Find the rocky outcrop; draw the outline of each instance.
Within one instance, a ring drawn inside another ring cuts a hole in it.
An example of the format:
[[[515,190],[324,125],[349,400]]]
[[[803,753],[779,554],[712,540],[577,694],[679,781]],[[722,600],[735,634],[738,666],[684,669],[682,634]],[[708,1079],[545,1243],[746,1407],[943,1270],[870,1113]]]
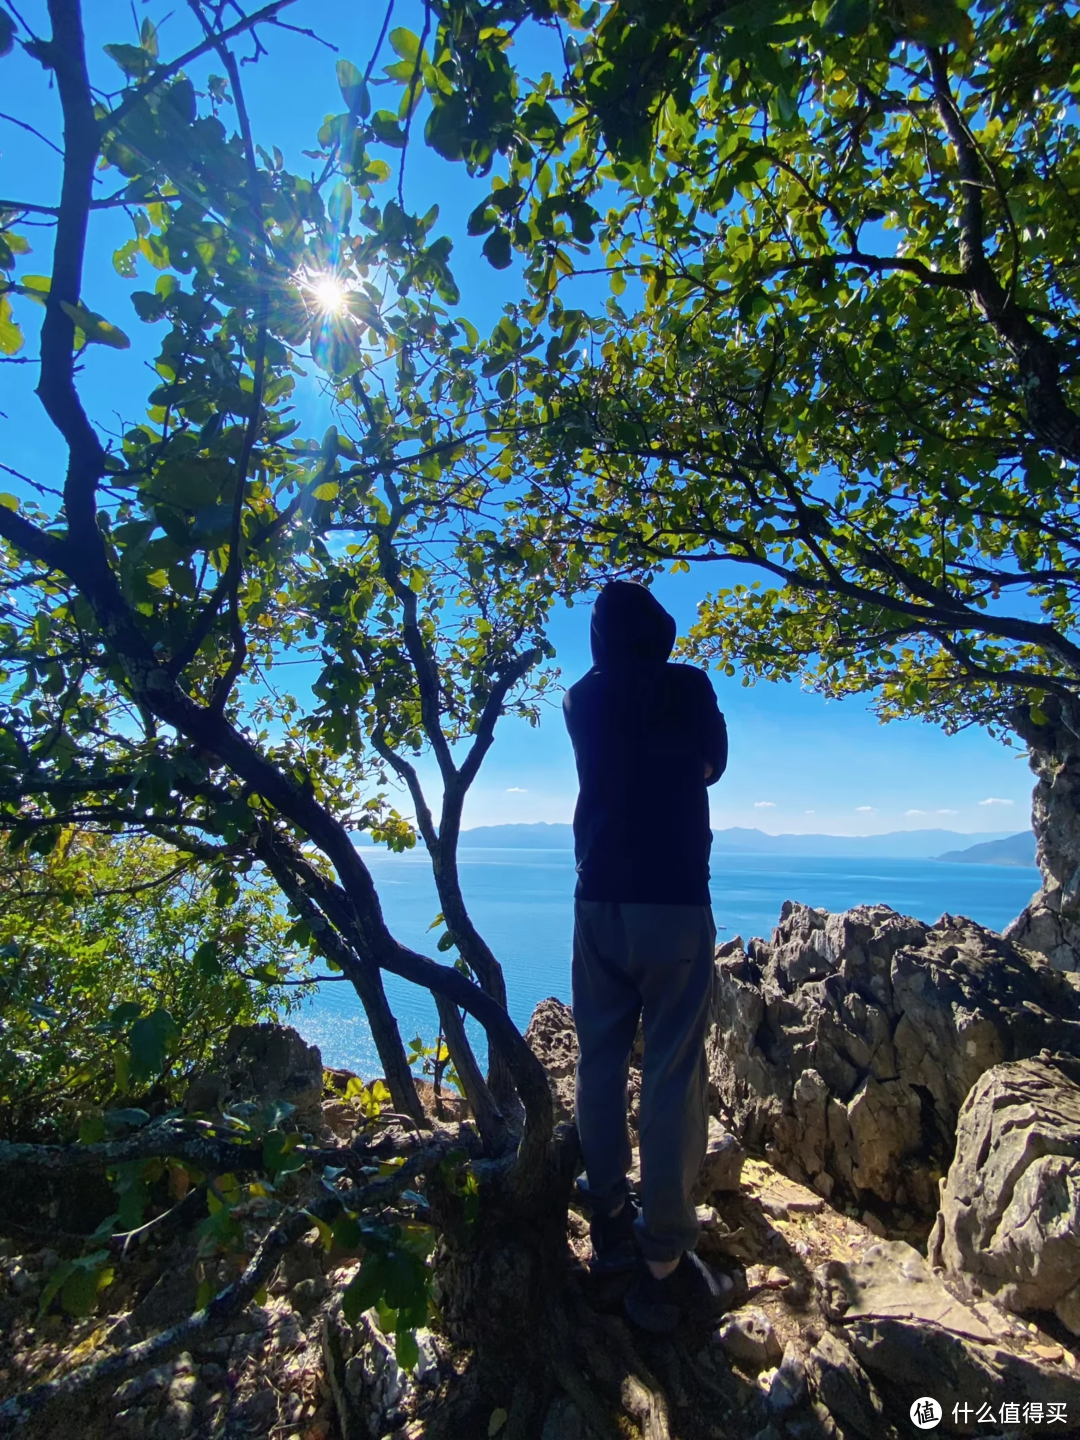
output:
[[[578,1054],[578,1047],[571,1006],[551,996],[538,1003],[523,1037],[546,1069],[554,1103],[556,1123],[572,1123],[574,1119],[575,1072]]]
[[[1080,1334],[1080,1086],[1058,1066],[1044,1061],[1024,1061],[995,1067],[979,1078],[960,1112],[956,1154],[942,1190],[941,1207],[930,1246],[933,1260],[954,1275],[968,1277],[1012,1311],[1053,1311],[1074,1334]]]
[[[416,1406],[420,1395],[438,1385],[442,1362],[437,1338],[425,1327],[415,1331],[418,1359],[412,1370],[401,1365],[396,1358],[394,1339],[383,1332],[374,1309],[363,1313],[354,1327],[343,1316],[340,1298],[334,1300],[322,1317],[322,1350],[328,1386],[333,1398],[341,1440],[377,1440],[388,1431],[398,1429]]]
[[[185,1107],[189,1113],[214,1110],[227,1103],[246,1102],[262,1107],[282,1102],[293,1107],[302,1121],[320,1119],[323,1079],[321,1053],[316,1046],[308,1045],[294,1028],[270,1023],[247,1026],[232,1026],[220,1053],[214,1059],[209,1070],[194,1078],[185,1097]]]
[[[578,1054],[578,1047],[571,1006],[552,997],[538,1002],[524,1037],[546,1069],[554,1102],[556,1122],[573,1123],[575,1106],[575,1072]],[[738,1191],[745,1151],[738,1141],[713,1115],[709,1117],[706,1154],[692,1195],[696,1203],[706,1202],[713,1193]],[[641,1088],[642,1035],[639,1027],[628,1076],[628,1115],[632,1142],[636,1150]],[[635,1168],[631,1178],[638,1179],[635,1159]]]
[[[1075,733],[1076,719],[1067,724],[1061,705],[1054,697],[1046,697],[1043,723],[1033,722],[1027,706],[1019,707],[1013,717],[1014,727],[1029,746],[1029,763],[1037,778],[1032,799],[1032,823],[1037,843],[1036,860],[1043,878],[1042,887],[1004,934],[1015,943],[1045,955],[1056,969],[1080,971],[1080,737]]]
[[[959,1109],[978,1077],[998,1063],[1033,1056],[1044,1048],[1080,1050],[1080,992],[1070,977],[968,919],[946,915],[932,927],[883,906],[861,906],[837,915],[786,901],[771,942],[732,940],[718,950],[715,1010],[708,1038],[710,1076],[738,1139],[826,1197],[833,1194],[930,1218],[937,1207],[937,1179],[952,1160]]]
[[[914,1248],[899,1241],[874,1245],[855,1261],[830,1261],[814,1272],[822,1308],[843,1348],[817,1347],[816,1361],[807,1367],[818,1391],[853,1434],[874,1440],[883,1430],[875,1396],[884,1396],[886,1413],[899,1419],[919,1397],[932,1397],[942,1407],[941,1433],[966,1435],[994,1432],[1018,1433],[1036,1406],[1041,1425],[1050,1413],[1059,1413],[1065,1422],[1058,1433],[1073,1433],[1080,1408],[1080,1374],[1036,1353],[1028,1330],[987,1300],[971,1304],[952,1292]],[[873,1384],[868,1389],[859,1372]],[[1003,1402],[1010,1408],[1003,1419]]]
[[[700,1203],[719,1192],[735,1192],[739,1190],[743,1165],[746,1157],[744,1148],[714,1117],[709,1116],[706,1152],[692,1196],[696,1203]]]

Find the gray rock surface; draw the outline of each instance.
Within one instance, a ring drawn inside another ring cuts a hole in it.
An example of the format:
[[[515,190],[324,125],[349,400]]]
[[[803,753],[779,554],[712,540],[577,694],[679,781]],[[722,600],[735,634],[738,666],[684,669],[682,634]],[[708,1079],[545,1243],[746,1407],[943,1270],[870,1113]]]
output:
[[[806,1362],[807,1375],[817,1394],[832,1418],[866,1440],[875,1440],[888,1432],[882,1399],[877,1389],[845,1341],[831,1332],[826,1332],[810,1352]]]
[[[858,1261],[829,1261],[814,1273],[822,1306],[833,1327],[886,1401],[889,1414],[904,1413],[913,1400],[926,1394],[937,1399],[944,1409],[943,1434],[987,1434],[986,1424],[976,1420],[980,1408],[1004,1398],[1019,1404],[1064,1405],[1072,1426],[1080,1413],[1080,1373],[1042,1359],[1032,1348],[1030,1331],[988,1301],[973,1303],[954,1293],[912,1246],[899,1242],[885,1242],[870,1247]],[[953,1405],[969,1408],[958,1420],[953,1419]]]
[[[1045,955],[1056,968],[1072,972],[1080,971],[1080,738],[1074,733],[1076,722],[1066,723],[1059,700],[1051,696],[1044,702],[1045,723],[1035,724],[1026,705],[1018,707],[1012,718],[1013,726],[1029,745],[1029,763],[1037,778],[1032,799],[1032,823],[1037,842],[1036,858],[1044,884],[1004,934],[1015,943]]]
[[[733,1135],[725,1129],[715,1117],[709,1116],[706,1154],[693,1193],[695,1203],[701,1203],[718,1192],[729,1193],[738,1191],[746,1152]]]
[[[1080,1333],[1080,1086],[1057,1066],[1041,1060],[1028,1060],[995,1067],[979,1078],[961,1109],[955,1157],[942,1190],[941,1206],[931,1243],[932,1257],[950,1273],[967,1276],[1012,1311],[1053,1310],[1073,1333]]]
[[[339,1298],[331,1304],[322,1318],[322,1347],[326,1378],[333,1397],[341,1440],[375,1440],[399,1426],[401,1414],[415,1402],[417,1391],[437,1386],[443,1365],[436,1337],[424,1327],[415,1331],[420,1360],[411,1372],[398,1365],[393,1338],[382,1333],[374,1310],[365,1311],[354,1328],[344,1319]]]
[[[223,1075],[227,1097],[254,1101],[261,1106],[280,1101],[293,1105],[301,1117],[315,1116],[320,1111],[323,1083],[321,1052],[316,1046],[308,1045],[294,1028],[269,1023],[250,1026],[235,1026],[230,1029],[223,1050],[213,1068]]]
[[[539,1002],[530,1019],[524,1038],[547,1071],[555,1108],[555,1123],[574,1123],[574,1087],[578,1048],[571,1007],[553,996]]]
[[[806,1401],[808,1392],[807,1357],[804,1345],[790,1341],[784,1350],[781,1363],[773,1376],[768,1393],[768,1408],[775,1414],[782,1415],[796,1409]]]
[[[810,1184],[821,1194],[895,1206],[929,1219],[937,1209],[937,1177],[952,1160],[959,1109],[978,1076],[996,1064],[1035,1055],[1044,1048],[1080,1050],[1080,990],[1049,964],[962,917],[945,916],[932,927],[883,906],[860,906],[838,915],[786,901],[771,942],[753,938],[744,949],[731,941],[718,952],[715,1007],[708,1038],[710,1077],[738,1139],[796,1179]]]
[[[783,1348],[767,1315],[761,1309],[744,1307],[727,1315],[718,1328],[717,1337],[727,1354],[737,1362],[755,1368],[776,1365],[782,1356]]]
[[[574,1122],[575,1068],[579,1054],[571,1007],[553,996],[540,1002],[534,1011],[525,1034],[526,1041],[546,1068],[554,1101],[556,1122]],[[738,1191],[745,1152],[739,1142],[714,1116],[710,1116],[706,1155],[692,1195],[696,1204],[704,1203],[716,1192]],[[628,1115],[633,1142],[636,1147],[641,1083],[642,1036],[639,1028],[638,1038],[632,1053],[628,1084]]]

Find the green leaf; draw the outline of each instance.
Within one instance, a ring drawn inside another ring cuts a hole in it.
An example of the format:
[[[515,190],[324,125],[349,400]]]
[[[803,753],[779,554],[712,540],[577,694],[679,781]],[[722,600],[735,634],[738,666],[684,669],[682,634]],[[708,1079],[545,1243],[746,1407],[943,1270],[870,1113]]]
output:
[[[395,1357],[399,1366],[406,1370],[412,1370],[417,1364],[419,1360],[419,1347],[413,1330],[398,1326],[395,1336]]]
[[[74,1270],[74,1261],[67,1260],[54,1268],[46,1281],[39,1298],[38,1313],[39,1317],[46,1314],[51,1303]]]
[[[897,0],[902,31],[923,44],[939,46],[952,42],[967,50],[974,42],[975,34],[971,18],[956,0]]]
[[[342,235],[348,230],[352,212],[352,188],[346,181],[341,180],[333,188],[327,202],[327,215],[335,237]]]
[[[147,1111],[136,1107],[130,1107],[105,1111],[102,1118],[105,1125],[109,1130],[118,1131],[127,1128],[140,1128],[148,1124],[151,1118]]]
[[[98,1290],[111,1282],[114,1272],[108,1264],[109,1252],[103,1250],[63,1262],[52,1271],[39,1299],[39,1315],[44,1315],[57,1294],[61,1294],[61,1302],[69,1314],[78,1317],[89,1313],[95,1303]]]
[[[147,1080],[157,1076],[164,1070],[170,1049],[177,1037],[177,1027],[171,1014],[163,1008],[158,1008],[135,1023],[130,1031],[129,1040],[133,1078]]]
[[[369,123],[377,139],[383,143],[398,149],[404,148],[406,141],[405,129],[399,124],[398,117],[386,110],[379,110],[372,116]]]
[[[25,274],[20,277],[17,291],[43,308],[46,304],[51,288],[51,277]]]
[[[109,1017],[109,1025],[113,1027],[122,1027],[130,1024],[139,1018],[142,1013],[142,1006],[136,1002],[124,1002],[114,1008]]]
[[[88,1144],[99,1143],[106,1138],[106,1128],[103,1118],[99,1115],[85,1115],[80,1121],[78,1133],[78,1140],[80,1144]]]
[[[489,235],[482,248],[482,252],[492,266],[497,269],[506,269],[511,263],[512,257],[510,235],[506,230],[500,228],[494,231]]]
[[[140,45],[154,60],[158,58],[159,51],[156,27],[150,17],[145,17],[140,28]]]
[[[827,33],[845,37],[865,32],[869,26],[873,8],[872,0],[834,0],[824,20],[824,28]]]
[[[391,31],[389,37],[391,46],[397,55],[404,60],[414,62],[419,54],[420,50],[420,41],[418,35],[404,27],[398,27]]]
[[[508,1412],[500,1406],[493,1410],[489,1420],[487,1432],[488,1440],[492,1440],[498,1434],[505,1424],[508,1418]]]
[[[99,343],[115,349],[129,349],[131,343],[129,337],[121,330],[97,314],[86,309],[81,305],[73,305],[65,301],[60,301],[61,307],[83,333],[89,343]]]
[[[114,269],[122,276],[129,279],[135,278],[137,274],[136,256],[140,253],[138,239],[130,239],[125,244],[114,251],[112,256]]]
[[[143,47],[124,44],[107,44],[102,48],[129,78],[141,79],[148,75],[153,65],[152,56]]]
[[[387,1280],[385,1257],[377,1251],[367,1253],[359,1270],[342,1293],[342,1311],[348,1324],[355,1326],[364,1312],[373,1307],[384,1294]]]
[[[359,1249],[362,1242],[362,1233],[358,1218],[354,1214],[345,1213],[338,1217],[332,1227],[332,1242],[337,1244],[341,1249],[352,1252]]]
[[[322,1218],[309,1211],[305,1211],[319,1235],[320,1241],[325,1251],[329,1253],[333,1247],[335,1237],[332,1227]]]
[[[337,81],[344,101],[351,114],[366,118],[370,112],[370,98],[368,88],[360,71],[352,62],[340,58],[336,64]]]
[[[281,1131],[273,1130],[263,1138],[263,1162],[275,1182],[279,1176],[294,1173],[303,1168],[306,1162],[303,1156],[296,1153],[300,1137],[295,1133],[286,1136]]]
[[[24,338],[21,330],[12,317],[12,309],[7,295],[0,295],[0,354],[9,355],[14,355],[20,350],[24,342]]]

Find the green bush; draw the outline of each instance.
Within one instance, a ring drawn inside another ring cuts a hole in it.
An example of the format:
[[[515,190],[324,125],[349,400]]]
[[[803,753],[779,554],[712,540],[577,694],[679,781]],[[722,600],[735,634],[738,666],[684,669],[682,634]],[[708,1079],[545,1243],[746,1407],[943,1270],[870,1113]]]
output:
[[[275,1018],[294,1008],[302,991],[281,983],[302,973],[286,939],[291,924],[275,902],[276,887],[256,876],[235,877],[226,867],[182,856],[159,840],[66,832],[48,855],[10,847],[0,853],[0,1135],[8,1139],[69,1138],[84,1118],[106,1109],[176,1100],[190,1071],[207,1059],[231,1025]]]

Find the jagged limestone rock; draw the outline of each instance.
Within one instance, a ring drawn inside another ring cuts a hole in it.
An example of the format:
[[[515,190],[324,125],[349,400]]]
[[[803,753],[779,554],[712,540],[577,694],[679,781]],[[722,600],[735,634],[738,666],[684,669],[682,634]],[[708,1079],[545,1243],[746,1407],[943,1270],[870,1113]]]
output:
[[[776,1364],[782,1359],[783,1347],[768,1316],[760,1308],[744,1307],[732,1312],[723,1319],[716,1334],[724,1349],[736,1362],[757,1369]]]
[[[574,1119],[574,1089],[578,1047],[571,1006],[552,997],[541,1001],[534,1010],[524,1037],[547,1071],[556,1113],[556,1122],[572,1123]],[[696,1203],[706,1202],[715,1192],[738,1191],[745,1152],[739,1141],[712,1115],[708,1127],[707,1151],[692,1195]],[[631,1059],[628,1082],[628,1113],[633,1145],[637,1144],[637,1126],[640,1100],[643,1042],[640,1028]]]
[[[1080,744],[1075,716],[1067,717],[1058,699],[1049,695],[1043,705],[1044,723],[1033,722],[1028,706],[1019,707],[1013,716],[1013,726],[1029,746],[1029,763],[1037,778],[1032,800],[1032,824],[1037,840],[1036,860],[1042,875],[1042,886],[1018,918],[1007,927],[1004,935],[1016,944],[1045,955],[1055,968],[1073,972],[1080,971]]]
[[[323,1073],[321,1053],[317,1046],[307,1044],[293,1027],[268,1022],[247,1026],[234,1025],[229,1031],[223,1047],[214,1057],[208,1069],[194,1076],[185,1095],[185,1109],[190,1113],[216,1110],[226,1103],[251,1102],[261,1107],[281,1101],[293,1106],[299,1120],[314,1122],[321,1120]]]
[[[811,1385],[832,1418],[840,1423],[854,1435],[870,1440],[876,1440],[894,1432],[885,1419],[883,1402],[872,1381],[845,1342],[832,1332],[826,1332],[810,1352],[806,1361],[806,1373]]]
[[[383,1333],[374,1310],[364,1312],[354,1328],[347,1323],[339,1297],[333,1301],[322,1318],[322,1347],[326,1379],[332,1395],[342,1440],[378,1440],[388,1430],[397,1428],[403,1413],[414,1406],[418,1392],[438,1385],[443,1364],[437,1339],[426,1327],[415,1332],[419,1355],[418,1363],[410,1372],[399,1365],[395,1355],[394,1338]]]
[[[838,915],[786,901],[771,942],[754,938],[744,949],[731,943],[718,951],[716,997],[707,1041],[710,1072],[722,1109],[742,1143],[823,1195],[891,1205],[929,1219],[937,1209],[937,1180],[952,1158],[959,1109],[976,1079],[995,1064],[1036,1054],[1045,1048],[1080,1049],[1080,990],[1050,965],[964,917],[943,916],[933,927],[882,906],[860,906]]]
[[[977,1418],[980,1407],[1001,1396],[1022,1405],[1033,1401],[1044,1408],[1064,1406],[1071,1423],[1080,1411],[1080,1373],[1043,1360],[1031,1349],[1029,1330],[987,1300],[975,1304],[954,1293],[913,1247],[896,1241],[872,1245],[857,1261],[829,1261],[814,1273],[824,1314],[885,1399],[888,1413],[903,1413],[917,1397],[930,1395],[944,1408],[944,1433],[961,1434],[987,1433]]]
[[[563,1001],[550,997],[539,1002],[530,1019],[524,1038],[546,1069],[555,1108],[555,1123],[572,1123],[574,1119],[575,1072],[578,1054],[577,1040],[571,1007]]]
[[[1056,1065],[1038,1059],[997,1066],[979,1078],[960,1112],[955,1156],[946,1181],[931,1246],[932,1257],[950,1273],[966,1275],[1013,1312],[1052,1310],[1075,1333],[1080,1333],[1080,1086]]]
[[[718,1192],[730,1193],[738,1191],[746,1152],[733,1135],[725,1129],[715,1117],[710,1116],[708,1123],[707,1148],[700,1172],[691,1196],[697,1204],[703,1202]]]

